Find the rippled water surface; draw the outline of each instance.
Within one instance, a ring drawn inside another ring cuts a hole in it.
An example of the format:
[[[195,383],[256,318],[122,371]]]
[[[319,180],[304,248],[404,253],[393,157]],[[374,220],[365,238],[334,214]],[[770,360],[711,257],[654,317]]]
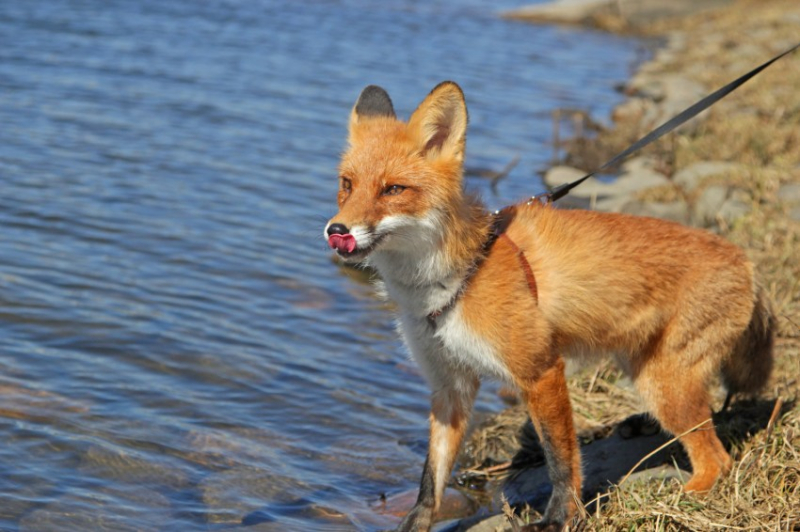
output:
[[[431,0],[279,2],[270,0],[111,0],[33,1],[0,1],[0,494],[0,530],[201,530],[253,525],[260,530],[370,530],[393,523],[370,510],[369,500],[415,486],[426,447],[427,390],[393,332],[391,308],[373,298],[370,287],[333,263],[321,235],[324,222],[334,212],[335,168],[350,108],[362,87],[373,82],[389,89],[399,113],[406,116],[438,81],[453,78],[465,89],[471,116],[467,166],[499,169],[519,153],[521,162],[492,196],[485,181],[469,180],[493,208],[542,190],[535,174],[549,159],[550,111],[557,106],[582,107],[604,117],[618,98],[612,86],[625,79],[640,52],[637,42],[595,32],[512,23],[495,13],[516,3]],[[500,407],[490,387],[481,393],[479,410]]]

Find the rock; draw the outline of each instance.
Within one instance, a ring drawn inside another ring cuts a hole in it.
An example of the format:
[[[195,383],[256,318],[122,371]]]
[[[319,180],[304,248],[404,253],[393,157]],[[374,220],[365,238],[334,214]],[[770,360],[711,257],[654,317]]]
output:
[[[245,517],[255,512],[263,512],[272,505],[284,505],[294,503],[302,493],[307,493],[311,488],[300,481],[277,475],[272,471],[264,469],[240,467],[223,472],[211,474],[202,480],[199,487],[202,499],[207,508],[207,520],[211,523],[240,524]]]
[[[548,169],[543,178],[545,184],[549,187],[555,187],[568,182],[574,181],[584,176],[587,173],[579,169],[563,165],[559,165]]]
[[[185,456],[186,459],[204,466],[221,470],[242,466],[263,467],[280,473],[280,465],[284,460],[282,452],[289,449],[292,442],[288,441],[286,437],[271,431],[259,428],[232,427],[225,430],[219,430],[203,428],[190,431],[186,434],[184,446],[190,450]]]
[[[788,183],[790,184],[785,184],[780,187],[777,194],[780,201],[784,202],[791,205],[800,204],[800,183]]]
[[[611,15],[621,19],[620,23],[628,27],[639,28],[647,27],[659,20],[700,12],[731,2],[731,0],[708,0],[700,2],[696,0],[638,0],[634,2],[620,2],[616,0],[556,0],[558,1],[528,6],[504,13],[503,17],[534,22],[577,24],[593,23],[600,15]]]
[[[664,465],[639,471],[630,475],[625,481],[623,485],[627,486],[638,483],[647,483],[656,480],[662,481],[668,479],[676,479],[682,483],[688,480],[692,475],[687,472],[670,465]]]
[[[736,171],[741,167],[738,164],[729,162],[719,161],[700,161],[692,164],[675,173],[672,179],[674,183],[681,186],[688,192],[695,190],[704,180],[710,177]]]
[[[456,489],[446,487],[443,497],[442,502],[436,517],[436,521],[443,521],[463,518],[474,513],[477,508],[477,503]],[[418,496],[418,489],[413,489],[408,491],[393,495],[384,500],[371,504],[375,511],[381,515],[389,515],[401,519],[413,508]]]
[[[669,184],[669,180],[664,175],[654,171],[643,169],[637,172],[625,174],[610,182],[603,182],[593,177],[588,179],[569,193],[573,196],[583,198],[617,196],[635,193],[647,189]],[[550,179],[555,179],[546,175],[545,182],[550,186]],[[556,175],[567,177],[567,172],[560,172]],[[586,175],[582,173],[571,180],[574,180]],[[562,181],[557,184],[561,184],[568,181]]]
[[[506,532],[510,532],[514,529],[506,516],[502,514],[497,515],[476,517],[475,519],[467,520],[453,528],[447,529],[447,532],[496,532],[501,531]],[[525,524],[519,517],[516,517],[516,523],[519,527]]]
[[[641,127],[652,128],[661,124],[684,110],[706,95],[706,89],[699,83],[682,74],[666,74],[662,72],[655,72],[643,71],[636,74],[626,86],[625,91],[627,95],[658,103],[648,107],[641,120]],[[698,121],[699,117],[696,117],[680,127],[679,130],[691,129]],[[664,51],[663,54],[673,54],[673,51]]]
[[[607,8],[612,4],[611,0],[561,0],[561,1],[538,4],[524,7],[503,13],[506,18],[536,22],[551,22],[576,24],[583,23],[602,8]]]
[[[648,189],[668,185],[670,182],[666,176],[654,170],[642,167],[633,172],[626,172],[612,182],[608,184],[608,189],[610,193],[615,195],[622,194],[630,194],[642,191]]]
[[[604,212],[622,212],[627,204],[636,201],[632,195],[620,195],[597,200],[593,206],[593,209]]]
[[[388,478],[392,478],[396,482],[407,481],[414,485],[418,483],[421,466],[416,465],[419,461],[419,456],[410,446],[398,444],[389,448],[382,442],[357,436],[343,436],[327,448],[325,452],[320,454],[318,460],[324,464],[326,471],[358,476],[360,478],[381,482]]]
[[[800,206],[796,207],[795,207],[790,211],[789,216],[792,220],[799,222],[800,222]]]
[[[718,212],[718,216],[723,219],[726,223],[731,224],[751,211],[751,206],[746,202],[733,198],[728,198]]]
[[[638,123],[654,104],[646,99],[631,97],[624,102],[613,109],[611,118],[616,123],[624,123],[633,122]]]
[[[79,470],[84,473],[101,478],[145,485],[154,485],[177,489],[185,488],[189,482],[187,474],[179,469],[161,461],[150,461],[134,453],[93,444],[81,458]]]
[[[257,511],[247,515],[242,519],[241,524],[247,532],[283,532],[287,530],[323,530],[333,532],[340,531],[345,532],[359,529],[347,515],[334,509],[303,501],[296,504],[284,505],[275,512]]]
[[[668,203],[654,202],[649,202],[634,200],[628,202],[623,205],[619,212],[640,216],[654,217],[686,224],[690,221],[689,208],[687,203],[682,200]]]
[[[704,226],[715,225],[717,215],[728,198],[730,192],[729,187],[721,185],[714,185],[706,188],[697,200],[694,207],[693,220],[695,225]]]
[[[655,171],[657,164],[657,162],[655,158],[648,156],[638,156],[627,160],[621,165],[621,174],[634,174],[642,172],[646,172]]]
[[[646,71],[640,71],[632,77],[625,87],[624,91],[626,95],[654,101],[660,101],[664,99],[665,95],[665,90],[662,82],[663,74]]]

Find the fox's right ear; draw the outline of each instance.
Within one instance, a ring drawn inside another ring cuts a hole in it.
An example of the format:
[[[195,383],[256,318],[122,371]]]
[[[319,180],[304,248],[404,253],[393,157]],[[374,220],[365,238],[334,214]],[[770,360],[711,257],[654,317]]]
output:
[[[352,111],[350,119],[350,124],[351,128],[356,124],[365,119],[379,117],[397,118],[396,117],[392,102],[387,92],[382,88],[374,85],[370,85],[363,89]]]
[[[468,119],[466,105],[462,90],[456,83],[449,81],[441,83],[427,96],[410,117],[408,125],[409,131],[420,147],[420,153],[427,157],[450,157],[457,161],[463,161],[465,145],[465,139]]]

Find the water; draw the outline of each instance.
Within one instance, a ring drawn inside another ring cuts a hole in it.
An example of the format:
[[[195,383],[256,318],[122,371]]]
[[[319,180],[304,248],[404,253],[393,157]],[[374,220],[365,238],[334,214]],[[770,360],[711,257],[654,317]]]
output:
[[[584,30],[526,25],[502,20],[494,12],[515,2],[393,0],[381,3],[352,0],[284,3],[271,0],[0,1],[0,499],[1,530],[204,530],[242,523],[264,530],[370,530],[393,523],[369,509],[370,499],[415,487],[426,449],[427,390],[393,332],[391,308],[373,297],[370,288],[332,263],[320,231],[334,211],[335,169],[349,111],[362,86],[373,83],[387,87],[403,117],[442,79],[457,80],[466,92],[471,118],[467,166],[500,169],[518,153],[522,161],[492,196],[485,181],[469,180],[493,208],[541,191],[536,173],[550,158],[550,111],[558,106],[581,107],[603,118],[619,97],[612,86],[626,78],[642,50],[636,41]],[[479,410],[500,408],[490,386],[481,393]]]

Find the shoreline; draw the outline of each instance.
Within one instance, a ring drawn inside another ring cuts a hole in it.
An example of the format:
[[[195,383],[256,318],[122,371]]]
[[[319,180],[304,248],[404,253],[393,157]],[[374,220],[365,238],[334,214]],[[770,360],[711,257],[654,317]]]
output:
[[[738,462],[760,443],[769,420],[780,414],[782,437],[790,439],[800,425],[800,410],[794,401],[788,408],[782,399],[799,397],[800,385],[794,377],[800,369],[800,237],[800,90],[800,52],[786,57],[687,124],[625,161],[612,184],[590,179],[571,193],[597,210],[658,217],[718,232],[747,251],[781,316],[776,346],[776,367],[768,390],[749,403],[739,402],[716,419],[723,440],[739,452],[732,457]],[[658,0],[645,0],[642,16],[623,19],[612,9],[627,3],[604,0],[565,0],[504,13],[504,17],[541,23],[576,23],[616,32],[663,38],[665,43],[625,84],[626,99],[612,111],[612,125],[591,138],[570,139],[564,163],[548,169],[543,179],[549,188],[582,176],[648,132],[719,87],[792,46],[800,28],[800,5],[786,0],[712,0],[708,2],[675,2],[681,12],[657,13]],[[733,479],[724,479],[714,489],[716,500],[704,500],[681,493],[679,479],[685,475],[681,449],[675,443],[651,458],[629,478],[625,477],[637,460],[669,439],[638,417],[635,395],[611,364],[603,363],[569,378],[574,414],[585,463],[586,485],[592,493],[609,492],[602,512],[582,515],[589,529],[612,530],[619,528],[653,529],[667,522],[697,530],[712,530],[711,525],[785,527],[800,502],[770,485],[771,502],[749,500],[750,514],[723,512],[741,494]],[[526,413],[519,407],[512,407],[483,421],[470,435],[456,475],[468,483],[478,474],[492,503],[484,506],[483,515],[470,517],[449,526],[445,530],[480,532],[511,530],[509,509],[502,511],[501,491],[524,520],[537,518],[527,505],[540,511],[547,498],[549,482],[526,425]],[[786,466],[786,454],[765,452],[764,460],[794,481],[800,474]],[[535,466],[503,466],[526,456]],[[762,483],[757,470],[740,482]],[[635,490],[637,505],[619,494]],[[627,478],[624,485],[610,492],[607,487]],[[564,10],[572,10],[572,21],[562,19]],[[749,488],[752,497],[767,485]],[[645,504],[661,507],[660,514]],[[684,498],[692,504],[677,505]]]

